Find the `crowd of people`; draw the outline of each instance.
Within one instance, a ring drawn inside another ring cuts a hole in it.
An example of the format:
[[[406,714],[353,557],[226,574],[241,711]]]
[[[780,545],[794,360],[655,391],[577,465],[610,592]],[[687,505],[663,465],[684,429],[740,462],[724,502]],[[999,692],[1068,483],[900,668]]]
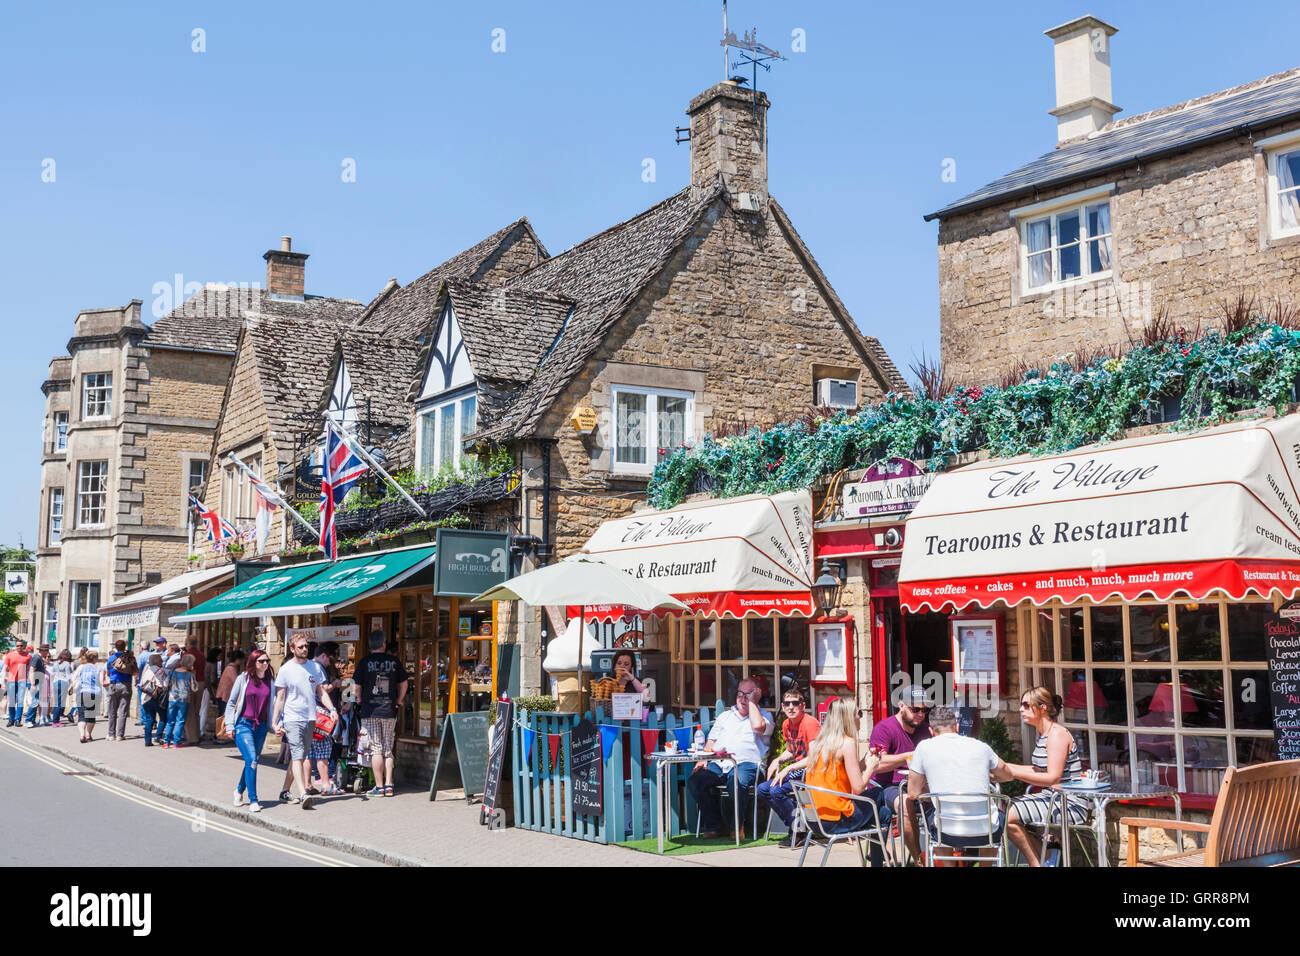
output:
[[[344,668],[337,643],[312,644],[303,636],[295,636],[277,673],[265,651],[212,648],[204,654],[193,640],[184,648],[161,637],[133,652],[121,639],[102,662],[96,649],[82,648],[75,659],[66,648],[52,658],[48,645],[31,648],[22,640],[3,657],[3,690],[8,727],[78,726],[81,744],[93,742],[98,720],[106,721],[108,741],[127,740],[131,698],[135,696],[144,746],[174,749],[196,746],[204,739],[234,744],[244,761],[233,794],[234,805],[261,811],[256,774],[269,733],[281,739],[279,762],[287,767],[279,800],[309,808],[316,797],[343,794],[337,775],[345,739],[355,739],[355,761],[366,766],[374,781],[369,796],[393,797],[395,721],[409,687],[409,675],[381,631],[373,631],[367,641],[369,652]]]
[[[986,797],[996,785],[1015,780],[1041,789],[1082,779],[1081,753],[1069,730],[1057,721],[1063,702],[1047,688],[1035,687],[1021,696],[1020,717],[1037,735],[1030,765],[1007,764],[984,742],[960,733],[957,713],[949,706],[930,707],[922,687],[903,688],[895,714],[873,725],[864,754],[859,744],[861,711],[851,698],[832,699],[821,723],[807,711],[806,693],[796,684],[786,684],[782,694],[784,748],[762,768],[776,724],[759,705],[760,689],[748,678],[737,686],[735,704],[717,716],[704,747],[719,756],[698,762],[686,784],[700,810],[702,836],[712,838],[726,832],[719,798],[732,776],[721,760],[735,761],[736,784],[742,793],[755,786],[758,807],[774,812],[790,830],[782,845],[793,846],[802,838],[794,784],[803,781],[826,834],[900,826],[911,859],[921,860],[920,827],[925,826],[931,841],[958,850],[979,847],[979,855],[991,855],[1004,833],[1031,868],[1041,865],[1036,841],[1028,830],[1059,820],[1062,803],[1072,825],[1082,825],[1089,811],[1085,800],[1055,800],[1042,790],[1011,800],[1005,813]],[[882,865],[884,852],[881,843],[870,843],[872,865]],[[930,795],[943,795],[939,821]]]

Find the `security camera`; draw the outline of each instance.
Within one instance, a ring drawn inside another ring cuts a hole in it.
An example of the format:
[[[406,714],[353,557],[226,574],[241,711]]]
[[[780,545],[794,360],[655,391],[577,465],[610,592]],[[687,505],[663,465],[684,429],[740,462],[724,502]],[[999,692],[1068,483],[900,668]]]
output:
[[[899,547],[902,543],[903,537],[901,531],[897,528],[891,527],[885,531],[883,539],[885,546],[892,549]]]

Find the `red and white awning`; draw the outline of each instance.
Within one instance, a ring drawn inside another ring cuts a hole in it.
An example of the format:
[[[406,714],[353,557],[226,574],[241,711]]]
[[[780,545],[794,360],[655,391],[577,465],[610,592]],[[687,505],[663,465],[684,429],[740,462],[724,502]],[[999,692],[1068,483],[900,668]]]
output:
[[[690,606],[697,613],[718,617],[785,615],[813,616],[817,609],[811,591],[813,576],[813,534],[811,493],[804,491],[690,503],[666,511],[646,511],[602,524],[582,550],[638,578],[653,584]],[[586,618],[609,621],[633,610],[621,606],[599,605],[586,607]]]
[[[1195,600],[1220,591],[1237,600],[1249,593],[1295,597],[1300,588],[1300,414],[1282,418],[1235,423],[1195,433],[1167,433],[1078,450],[1067,455],[981,462],[938,477],[907,521],[899,583],[900,602],[908,611],[949,610],[1005,603],[1091,600],[1188,597]]]

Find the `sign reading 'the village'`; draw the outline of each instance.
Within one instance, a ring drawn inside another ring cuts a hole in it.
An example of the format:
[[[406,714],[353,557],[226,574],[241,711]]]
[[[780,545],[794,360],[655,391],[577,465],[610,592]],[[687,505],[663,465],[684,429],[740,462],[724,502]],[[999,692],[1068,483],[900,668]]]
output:
[[[1268,645],[1268,669],[1272,708],[1272,718],[1278,759],[1300,759],[1300,623],[1295,612],[1300,609],[1300,604],[1294,603],[1281,609],[1276,619],[1269,622],[1267,629]]]
[[[891,458],[874,465],[868,470],[861,481],[845,485],[842,494],[842,511],[845,516],[860,516],[878,514],[897,514],[909,512],[918,504],[933,481],[933,476],[908,459]]]

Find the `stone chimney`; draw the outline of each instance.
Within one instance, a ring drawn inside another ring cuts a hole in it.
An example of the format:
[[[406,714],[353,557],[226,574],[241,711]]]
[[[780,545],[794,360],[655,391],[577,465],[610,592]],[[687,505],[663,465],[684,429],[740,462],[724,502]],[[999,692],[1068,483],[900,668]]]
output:
[[[754,211],[766,204],[768,194],[767,177],[767,141],[766,118],[769,101],[765,94],[747,89],[728,81],[717,84],[694,98],[689,104],[692,195],[698,198],[712,189],[720,175],[734,206]]]
[[[1049,113],[1058,119],[1058,143],[1095,132],[1111,121],[1120,108],[1111,101],[1110,39],[1118,29],[1093,16],[1084,16],[1044,32],[1054,40],[1056,105]]]
[[[304,300],[305,261],[309,255],[291,251],[291,237],[283,236],[279,250],[268,250],[264,255],[267,265],[266,288],[270,295],[299,300]]]

